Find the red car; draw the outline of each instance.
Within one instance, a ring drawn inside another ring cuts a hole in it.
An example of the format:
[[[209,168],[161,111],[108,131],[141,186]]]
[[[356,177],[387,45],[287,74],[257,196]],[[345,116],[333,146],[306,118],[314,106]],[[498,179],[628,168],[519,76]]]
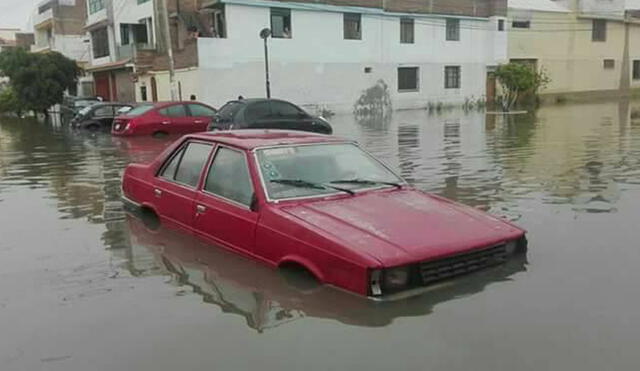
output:
[[[415,293],[436,282],[506,261],[510,255],[526,250],[525,231],[509,223],[472,208],[412,188],[385,166],[351,141],[331,136],[291,131],[243,130],[188,135],[177,141],[150,164],[132,164],[127,167],[123,176],[123,194],[126,201],[159,218],[162,222],[177,226],[231,250],[274,266],[293,266],[307,270],[321,282],[375,298],[390,298]]]
[[[142,104],[119,116],[114,121],[112,127],[112,135],[122,136],[145,135],[155,135],[182,134],[202,131],[206,131],[217,111],[213,108],[200,102],[189,101],[187,102],[166,102]]]

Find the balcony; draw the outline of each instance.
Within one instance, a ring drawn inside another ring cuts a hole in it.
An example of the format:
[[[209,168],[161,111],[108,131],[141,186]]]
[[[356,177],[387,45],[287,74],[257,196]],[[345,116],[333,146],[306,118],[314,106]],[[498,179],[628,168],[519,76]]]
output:
[[[54,9],[50,8],[45,10],[41,13],[36,12],[36,13],[34,17],[34,28],[39,29],[37,28],[42,28],[47,26],[52,22],[53,18],[53,10]]]

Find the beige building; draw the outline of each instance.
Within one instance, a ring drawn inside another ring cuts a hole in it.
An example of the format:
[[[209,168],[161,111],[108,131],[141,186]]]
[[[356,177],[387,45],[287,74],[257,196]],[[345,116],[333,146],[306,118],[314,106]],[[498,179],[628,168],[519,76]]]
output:
[[[640,42],[640,18],[635,17],[636,12],[627,8],[624,0],[599,1],[595,0],[509,0],[509,31],[508,52],[510,60],[528,63],[545,71],[552,81],[541,92],[541,96],[553,99],[576,99],[599,96],[628,95],[633,88],[640,87],[640,49],[631,46]]]

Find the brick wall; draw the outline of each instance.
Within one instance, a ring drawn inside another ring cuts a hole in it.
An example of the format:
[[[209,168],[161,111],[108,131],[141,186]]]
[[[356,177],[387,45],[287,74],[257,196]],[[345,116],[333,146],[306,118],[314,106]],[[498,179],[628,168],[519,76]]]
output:
[[[58,34],[69,35],[84,35],[85,31],[84,27],[86,18],[86,0],[77,0],[75,6],[57,5],[53,8],[54,22],[54,32]]]
[[[31,45],[35,44],[35,35],[32,33],[16,33],[15,36],[16,42],[16,46],[23,47],[28,47]]]

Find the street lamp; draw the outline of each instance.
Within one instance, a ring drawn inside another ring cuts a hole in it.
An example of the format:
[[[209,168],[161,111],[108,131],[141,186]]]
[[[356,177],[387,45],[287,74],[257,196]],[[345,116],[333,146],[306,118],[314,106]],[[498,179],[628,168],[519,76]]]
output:
[[[272,34],[271,30],[269,28],[265,28],[260,31],[259,37],[260,36],[264,41],[264,48],[265,64],[266,86],[266,90],[267,98],[271,97],[270,87],[269,70],[268,49],[267,45],[267,41],[268,37]]]

